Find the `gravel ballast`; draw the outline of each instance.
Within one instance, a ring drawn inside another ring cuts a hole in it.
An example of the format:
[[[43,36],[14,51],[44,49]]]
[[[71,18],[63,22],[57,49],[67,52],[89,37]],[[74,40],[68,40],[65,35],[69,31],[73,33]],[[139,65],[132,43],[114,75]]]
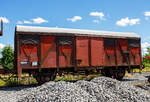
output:
[[[92,81],[87,81],[81,80],[74,83],[68,82],[58,81],[60,82],[48,82],[40,86],[31,88],[27,88],[22,90],[18,90],[9,92],[9,91],[0,90],[0,101],[5,102],[150,102],[150,99],[149,92],[136,87],[130,84],[118,81],[117,80],[105,77],[98,77],[91,80]],[[7,92],[8,92],[10,93],[8,95]]]

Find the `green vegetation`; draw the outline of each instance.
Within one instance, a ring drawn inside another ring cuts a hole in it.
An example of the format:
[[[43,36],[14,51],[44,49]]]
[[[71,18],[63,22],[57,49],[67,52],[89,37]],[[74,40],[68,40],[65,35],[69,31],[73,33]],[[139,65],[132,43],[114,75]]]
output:
[[[1,59],[0,64],[2,64],[3,68],[8,69],[13,69],[14,67],[14,52],[12,47],[11,46],[7,46],[3,48],[1,54],[2,54],[2,58]]]
[[[144,56],[143,57],[143,64],[145,68],[141,70],[139,69],[134,69],[133,72],[150,72],[150,48],[147,48],[147,52],[149,52]]]
[[[150,64],[150,48],[147,48],[147,52],[148,52],[143,58],[143,64],[145,65],[146,64]]]
[[[0,87],[5,86],[12,86],[23,85],[36,84],[37,83],[36,79],[32,78],[34,77],[29,77],[29,75],[28,74],[24,74],[23,73],[22,78],[17,78],[16,76],[12,76],[12,74],[7,74],[9,75],[0,75],[1,76],[0,79]]]
[[[150,73],[150,48],[147,48],[147,52],[148,52],[143,58],[143,64],[145,67],[146,68],[142,69],[142,72],[146,72],[149,71]]]
[[[63,77],[57,76],[55,80],[56,82],[59,81],[68,81],[81,80],[90,80],[94,78],[95,77],[97,77],[101,75],[102,74],[92,74],[87,76],[85,75],[74,75],[69,74],[62,76]]]
[[[24,74],[23,73],[22,78],[18,78],[14,76],[12,78],[12,75],[10,74],[6,75],[0,75],[1,76],[0,79],[0,87],[7,86],[13,86],[22,85],[37,84],[36,78],[35,80],[33,77],[29,77],[29,76],[28,74]],[[61,77],[59,76],[56,77],[55,82],[60,81],[67,81],[82,80],[90,80],[94,78],[95,77],[97,77],[101,75],[99,74],[92,74],[87,76],[85,75],[74,75],[68,74]]]
[[[6,83],[2,80],[0,80],[0,88],[2,86],[6,86]]]

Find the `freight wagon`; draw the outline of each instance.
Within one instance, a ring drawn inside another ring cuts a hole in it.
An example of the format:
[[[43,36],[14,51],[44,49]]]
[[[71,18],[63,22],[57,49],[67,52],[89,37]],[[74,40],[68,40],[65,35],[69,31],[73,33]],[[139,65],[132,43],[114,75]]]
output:
[[[23,26],[16,26],[15,33],[15,67],[19,75],[24,72],[31,74],[36,78],[39,83],[43,83],[47,81],[54,80],[57,73],[60,75],[65,72],[80,73],[90,74],[90,72],[101,72],[104,76],[111,77],[121,80],[124,76],[126,70],[130,71],[134,68],[141,68],[141,53],[140,36],[134,33],[113,32],[105,31],[84,30],[76,29],[54,28],[43,27]]]

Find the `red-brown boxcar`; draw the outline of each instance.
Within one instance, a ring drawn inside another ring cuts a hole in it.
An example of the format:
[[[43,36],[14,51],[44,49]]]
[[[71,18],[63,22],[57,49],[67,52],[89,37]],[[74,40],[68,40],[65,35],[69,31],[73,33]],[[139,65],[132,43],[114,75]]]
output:
[[[53,28],[43,27],[21,26],[16,26],[15,35],[15,56],[16,60],[15,64],[17,69],[16,69],[19,75],[23,72],[27,72],[31,74],[36,78],[38,82],[42,83],[50,80],[54,80],[56,73],[69,72],[77,73],[80,72],[90,73],[92,70],[99,71],[106,76],[113,77],[117,79],[122,79],[125,73],[125,70],[129,70],[135,68],[141,68],[141,53],[140,38],[137,34],[133,33],[113,32],[103,31],[83,30],[75,29]]]

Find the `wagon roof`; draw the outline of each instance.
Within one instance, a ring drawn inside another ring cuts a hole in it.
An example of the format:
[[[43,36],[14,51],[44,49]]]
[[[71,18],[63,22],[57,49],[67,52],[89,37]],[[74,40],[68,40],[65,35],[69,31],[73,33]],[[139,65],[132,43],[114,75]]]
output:
[[[45,34],[43,33],[56,34],[60,34],[58,35],[64,34],[80,36],[98,36],[107,37],[111,37],[126,38],[140,38],[140,36],[135,33],[123,32],[115,32],[105,31],[89,30],[74,29],[64,28],[48,27],[44,27],[28,26],[23,26],[17,25],[16,28],[16,32],[20,32],[31,33],[29,34],[34,33],[39,33],[43,34],[41,33]],[[22,33],[17,33],[20,34]]]

